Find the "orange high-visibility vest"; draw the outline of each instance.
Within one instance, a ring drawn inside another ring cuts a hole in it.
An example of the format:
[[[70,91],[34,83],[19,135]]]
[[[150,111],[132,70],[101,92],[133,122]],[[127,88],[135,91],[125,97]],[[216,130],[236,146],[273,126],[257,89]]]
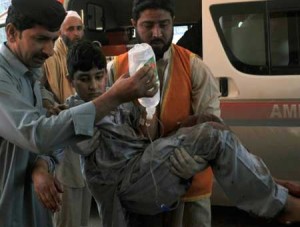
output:
[[[162,122],[163,126],[161,133],[164,136],[168,134],[177,127],[177,122],[181,122],[190,115],[193,114],[191,102],[191,93],[192,89],[191,78],[191,71],[190,60],[193,55],[194,54],[189,51],[176,45],[172,45],[172,57],[170,60],[170,66],[169,75],[165,85],[160,111],[160,121]],[[210,196],[212,189],[212,182],[213,177],[211,168],[210,167],[197,174],[193,178],[192,184],[183,198],[184,201],[191,201]],[[118,56],[114,60],[114,72],[115,70],[114,81],[123,74],[128,72],[128,52]]]

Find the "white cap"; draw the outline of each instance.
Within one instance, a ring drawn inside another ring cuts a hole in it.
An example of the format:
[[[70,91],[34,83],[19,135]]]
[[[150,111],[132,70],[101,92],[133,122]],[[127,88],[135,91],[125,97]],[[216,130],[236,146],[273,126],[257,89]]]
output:
[[[72,17],[78,18],[78,19],[82,20],[80,16],[76,11],[70,10],[65,12],[67,12],[67,14],[63,22],[64,23],[65,22],[67,18]]]

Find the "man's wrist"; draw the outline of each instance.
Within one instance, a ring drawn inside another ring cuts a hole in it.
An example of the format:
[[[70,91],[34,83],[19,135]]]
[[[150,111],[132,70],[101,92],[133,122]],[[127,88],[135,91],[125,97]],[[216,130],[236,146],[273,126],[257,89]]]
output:
[[[32,169],[32,179],[34,178],[35,174],[42,173],[49,173],[49,166],[47,161],[43,159],[39,158],[35,161],[35,163]]]

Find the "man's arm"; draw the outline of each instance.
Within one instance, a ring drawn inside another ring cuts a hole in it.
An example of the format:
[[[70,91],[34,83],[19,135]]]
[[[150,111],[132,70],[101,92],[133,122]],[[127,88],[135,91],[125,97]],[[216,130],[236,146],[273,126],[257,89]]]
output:
[[[191,68],[192,76],[191,74],[192,86],[192,107],[193,113],[198,115],[205,114],[212,114],[220,118],[220,100],[219,102],[220,93],[215,79],[210,70],[203,62],[200,58],[196,56],[192,56],[191,61]]]
[[[51,173],[49,170],[49,161],[48,163],[45,159],[39,158],[36,161],[32,170],[32,179],[35,191],[39,199],[47,209],[51,210],[53,212],[59,211],[60,210],[61,202],[60,194],[64,192],[61,185],[58,181]]]
[[[1,92],[0,99],[0,105],[5,108],[0,108],[0,117],[3,124],[0,128],[0,136],[22,148],[37,153],[50,153],[60,147],[65,146],[79,139],[76,135],[81,136],[93,136],[94,122],[99,120],[120,104],[120,103],[130,101],[143,96],[153,96],[157,90],[157,86],[153,72],[150,68],[145,66],[139,70],[136,74],[131,77],[125,75],[116,82],[109,91],[105,93],[93,101],[77,106],[61,112],[56,116],[52,116],[48,118],[25,97],[32,95],[32,89],[30,85],[26,85],[22,91],[18,90],[18,85],[15,81],[10,80],[11,76],[7,71],[1,71],[3,77],[0,83],[0,88]],[[153,90],[149,91],[152,87]]]
[[[99,97],[93,100],[96,110],[96,121],[100,120],[105,116],[112,110],[122,103],[131,101],[137,99],[141,97],[151,97],[157,92],[158,88],[157,82],[152,68],[148,66],[144,66],[139,70],[137,72],[134,76],[129,77],[129,75],[127,74],[122,75],[112,86],[109,90]]]
[[[199,123],[210,121],[221,123],[220,125],[223,125],[221,119],[219,119],[220,115],[220,106],[219,97],[220,93],[217,85],[215,79],[209,69],[202,61],[199,57],[193,55],[191,58],[191,73],[192,87],[192,108],[194,115],[190,116],[186,119],[179,123],[178,127],[189,127]],[[201,170],[203,170],[203,166],[207,162],[203,160],[198,156],[191,157],[184,149],[178,149],[170,159],[172,165],[171,169],[173,173],[180,177],[187,179],[191,177]],[[225,125],[223,129],[227,129]]]

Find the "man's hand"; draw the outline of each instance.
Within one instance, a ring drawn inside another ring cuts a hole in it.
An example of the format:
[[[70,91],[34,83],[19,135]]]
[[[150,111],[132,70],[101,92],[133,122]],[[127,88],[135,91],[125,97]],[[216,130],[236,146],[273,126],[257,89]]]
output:
[[[46,110],[47,108],[47,112],[46,116],[48,117],[52,115],[57,115],[63,110],[67,109],[68,107],[68,106],[64,104],[60,104],[56,103],[52,104],[51,102],[46,99],[44,99],[43,102],[43,106]]]
[[[176,175],[182,178],[187,179],[191,178],[192,177],[197,173],[205,169],[208,165],[207,161],[206,161],[199,156],[196,155],[192,157],[184,148],[176,148],[174,152],[174,155],[171,156],[170,159],[172,165],[171,167],[171,171]]]
[[[158,90],[158,82],[154,74],[153,69],[149,66],[144,66],[137,71],[134,75],[129,77],[128,73],[121,76],[113,85],[110,89],[92,101],[94,103],[96,110],[96,116],[95,120],[97,121],[101,119],[105,116],[112,110],[116,108],[119,105],[125,102],[129,102],[141,97],[152,97]]]
[[[155,77],[153,69],[149,66],[143,66],[142,68],[137,71],[134,75],[130,76],[128,75],[130,74],[123,74],[114,84],[110,89],[110,92],[114,93],[117,97],[121,103],[131,101],[141,97],[151,97],[157,92],[158,88],[158,82],[156,77]]]
[[[49,173],[48,172],[48,168],[47,164],[44,160],[40,159],[36,162],[34,169],[33,167],[32,175],[32,179],[34,186],[35,191],[38,197],[45,207],[53,212],[56,212],[60,210],[61,202],[60,193],[64,192],[61,186],[61,185],[56,178],[55,178]]]

